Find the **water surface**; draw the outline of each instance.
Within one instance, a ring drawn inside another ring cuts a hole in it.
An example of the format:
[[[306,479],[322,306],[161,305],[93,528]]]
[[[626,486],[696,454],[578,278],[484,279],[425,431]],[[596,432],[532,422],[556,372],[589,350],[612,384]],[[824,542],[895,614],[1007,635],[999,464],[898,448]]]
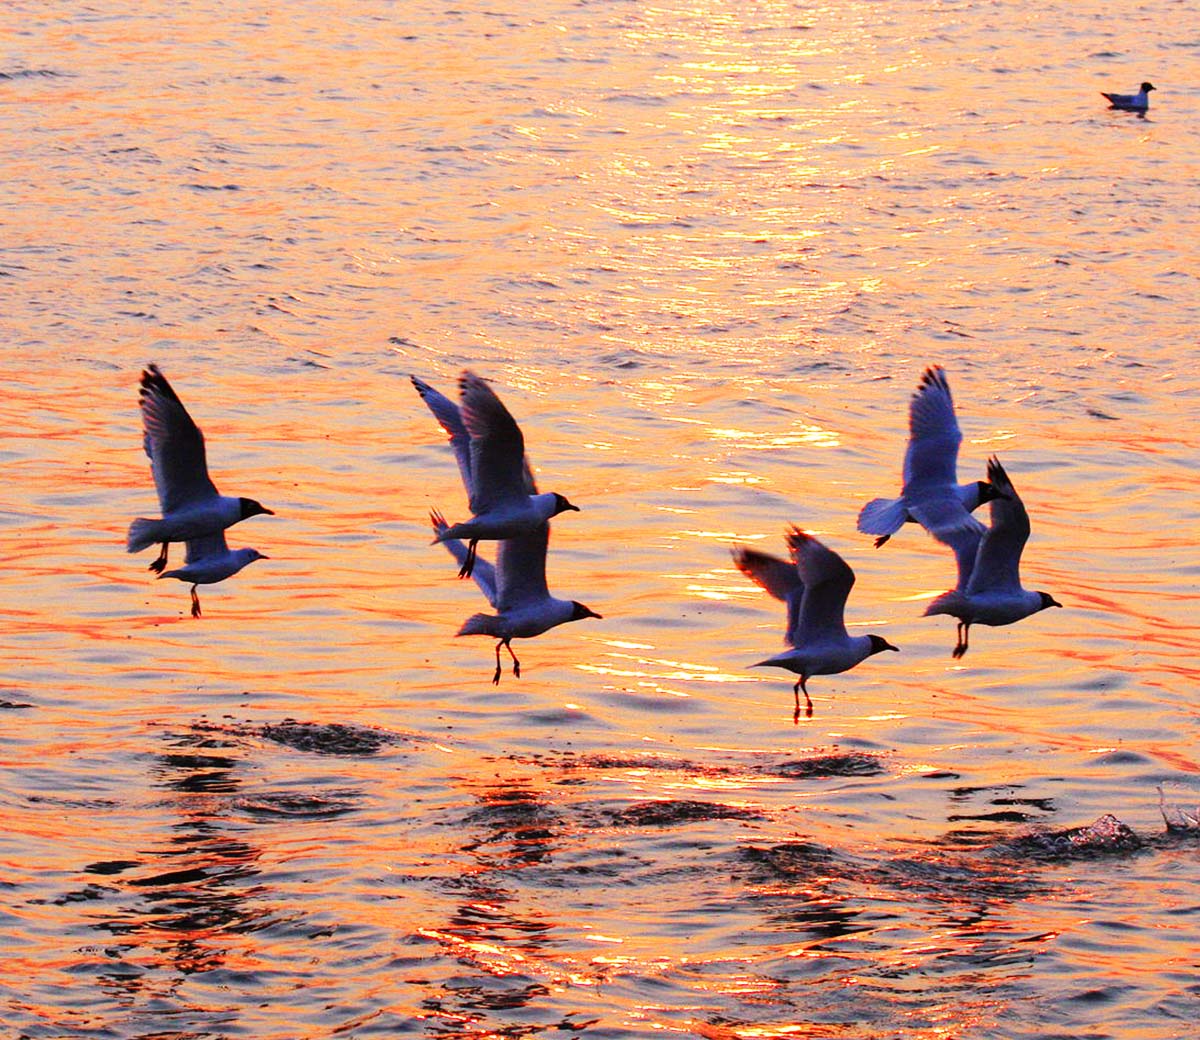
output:
[[[3,408],[1,764],[4,1018],[15,1037],[566,1037],[1188,1037],[1196,1012],[1196,729],[1196,368],[1196,36],[1181,4],[1153,1],[1115,19],[1109,4],[709,4],[535,3],[514,14],[422,4],[234,6],[198,2],[168,5],[10,5],[0,68]],[[413,371],[448,393],[466,366],[490,378],[523,426],[540,483],[584,507],[554,522],[550,586],[604,614],[518,646],[523,676],[492,686],[492,644],[453,635],[484,602],[428,537],[431,507],[458,518],[466,508],[449,448],[406,378]],[[909,529],[878,551],[853,526],[861,503],[898,485],[911,390],[927,363],[947,367],[964,429],[963,474],[1000,455],[1034,519],[1022,575],[1065,605],[1005,629],[977,629],[963,661],[952,662],[953,622],[920,617],[926,601],[954,580],[948,552]],[[135,407],[139,367],[159,362],[206,432],[215,481],[275,509],[229,532],[272,557],[201,593],[204,617],[190,618],[186,586],[156,581],[122,547],[127,522],[156,508]],[[792,726],[791,677],[748,668],[780,646],[783,611],[730,564],[737,541],[782,554],[787,524],[815,531],[857,571],[847,619],[903,648],[812,684],[815,718]],[[1107,112],[1097,93],[1157,85],[1147,119]]]

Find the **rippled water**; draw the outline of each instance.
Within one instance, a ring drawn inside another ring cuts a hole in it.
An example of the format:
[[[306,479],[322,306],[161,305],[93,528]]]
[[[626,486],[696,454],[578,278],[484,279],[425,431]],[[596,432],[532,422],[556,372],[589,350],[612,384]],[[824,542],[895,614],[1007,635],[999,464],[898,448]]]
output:
[[[414,3],[224,5],[8,5],[0,64],[3,463],[0,735],[0,990],[8,1035],[23,1037],[709,1037],[1188,1037],[1197,1007],[1197,459],[1197,35],[1186,5],[1023,4],[527,2],[515,13]],[[428,509],[460,517],[466,507],[448,447],[406,378],[412,371],[449,393],[466,365],[493,380],[524,428],[540,482],[584,507],[554,523],[550,586],[604,614],[518,645],[524,673],[492,687],[492,643],[453,634],[484,602],[429,540]],[[920,617],[927,598],[953,583],[947,551],[910,529],[878,551],[853,526],[860,504],[898,485],[910,394],[924,365],[947,367],[964,429],[963,472],[999,453],[1034,518],[1023,576],[1067,608],[974,634],[968,656],[952,662],[953,622]],[[229,532],[272,557],[203,592],[204,617],[190,618],[186,586],[156,581],[122,546],[128,520],[156,508],[135,408],[139,367],[159,362],[205,430],[217,484],[276,509]],[[815,530],[857,570],[848,619],[903,648],[812,684],[815,718],[793,727],[790,676],[748,669],[779,646],[783,611],[731,566],[736,541],[781,553],[788,523]],[[1147,119],[1107,112],[1097,93],[1157,84]]]

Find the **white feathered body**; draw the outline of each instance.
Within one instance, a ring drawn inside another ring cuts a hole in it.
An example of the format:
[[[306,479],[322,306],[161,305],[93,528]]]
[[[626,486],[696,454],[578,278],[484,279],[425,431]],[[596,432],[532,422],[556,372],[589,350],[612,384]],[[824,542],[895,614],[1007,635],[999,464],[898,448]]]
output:
[[[488,635],[498,639],[531,638],[538,636],[557,626],[576,619],[576,606],[573,602],[551,597],[543,602],[525,605],[506,611],[500,615],[476,614],[467,619],[457,634],[462,635]]]
[[[451,525],[434,539],[438,542],[445,542],[449,540],[500,540],[519,537],[530,533],[559,512],[560,496],[553,493],[542,493],[508,500],[465,521]]]
[[[1043,609],[1047,604],[1043,593],[1017,587],[982,591],[967,595],[957,590],[951,590],[936,597],[925,610],[924,617],[943,614],[952,616],[968,624],[980,624],[996,627],[1015,623]]]
[[[895,534],[907,522],[918,522],[909,510],[904,496],[892,499],[877,498],[863,506],[858,517],[858,528],[862,533],[880,536]],[[971,513],[981,505],[984,488],[978,480],[958,485],[952,491],[967,513]],[[923,492],[936,495],[941,492],[941,488],[928,489],[922,488]]]
[[[190,552],[186,565],[160,574],[161,578],[173,578],[195,584],[213,584],[224,580],[237,573],[250,563],[266,557],[254,548],[242,548],[217,552],[193,558]]]
[[[790,649],[758,663],[752,667],[769,666],[783,668],[796,674],[805,676],[838,674],[853,668],[875,652],[871,637],[865,635],[825,640]]]
[[[127,538],[127,552],[135,553],[155,544],[174,542],[184,542],[207,536],[226,529],[244,519],[243,500],[237,497],[219,495],[208,499],[190,503],[157,519],[137,518],[131,523]]]

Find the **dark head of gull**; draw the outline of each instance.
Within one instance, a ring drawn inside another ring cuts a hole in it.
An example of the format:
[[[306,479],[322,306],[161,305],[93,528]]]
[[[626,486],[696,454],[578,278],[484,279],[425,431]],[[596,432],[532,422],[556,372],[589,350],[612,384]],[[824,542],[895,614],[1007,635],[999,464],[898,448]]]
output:
[[[593,618],[602,619],[602,616],[581,603],[577,601],[572,601],[572,614],[569,620],[574,621],[586,618]]]
[[[899,652],[899,648],[891,644],[881,637],[874,634],[868,635],[871,645],[870,656],[883,651],[888,650]]]
[[[275,515],[273,511],[267,508],[257,501],[243,497],[239,499],[241,510],[241,519],[245,519],[258,514]]]
[[[555,508],[552,515],[557,515],[565,511],[580,511],[579,507],[574,505],[563,495],[556,493],[554,494],[555,502]]]
[[[1057,607],[1061,608],[1062,604],[1058,602],[1051,596],[1047,593],[1043,591],[1039,591],[1040,603],[1039,610],[1051,607]]]

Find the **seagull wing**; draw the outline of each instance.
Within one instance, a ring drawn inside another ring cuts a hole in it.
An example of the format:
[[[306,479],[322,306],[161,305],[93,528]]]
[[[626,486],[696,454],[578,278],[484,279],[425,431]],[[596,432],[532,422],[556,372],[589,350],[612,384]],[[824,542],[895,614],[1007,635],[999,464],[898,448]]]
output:
[[[410,375],[411,382],[447,435],[455,455],[465,489],[470,495],[471,483],[471,462],[470,435],[464,422],[458,405],[415,375]],[[537,488],[527,455],[523,461],[523,479],[526,493],[530,495],[537,494]]]
[[[970,583],[976,565],[979,549],[988,529],[972,518],[974,524],[957,528],[949,532],[939,540],[950,547],[955,555],[957,571],[956,591],[965,592]]]
[[[471,467],[470,436],[457,404],[414,375],[409,375],[412,384],[448,436],[452,448],[458,465],[464,486],[469,492],[471,485]]]
[[[904,463],[904,481],[906,497],[910,487],[925,484],[952,486],[956,484],[956,461],[962,435],[957,421],[950,389],[943,369],[939,366],[930,366],[925,370],[910,403],[910,437]]]
[[[185,566],[216,556],[224,555],[229,551],[224,531],[220,531],[200,538],[185,541]]]
[[[139,401],[144,431],[144,448],[151,462],[152,473],[163,513],[168,513],[187,505],[218,494],[208,474],[204,438],[168,381],[154,364],[149,364],[142,374]]]
[[[988,462],[988,480],[1007,498],[997,498],[991,502],[991,524],[981,541],[967,591],[969,595],[988,590],[1020,590],[1019,565],[1020,557],[1030,533],[1030,523],[1026,509],[998,459],[993,457]]]
[[[531,478],[524,460],[524,440],[519,426],[488,384],[470,371],[464,371],[459,380],[461,401],[460,414],[470,436],[470,467],[469,504],[473,514],[480,515],[498,506],[527,496],[526,481]]]
[[[811,643],[828,637],[845,638],[847,634],[844,621],[844,606],[855,581],[854,573],[839,555],[805,532],[793,527],[788,536],[788,543],[805,590],[800,607],[796,645]]]
[[[476,556],[471,576],[493,608],[497,608],[496,573],[494,565],[481,557]],[[462,541],[457,539],[451,539],[441,542],[461,566],[467,558],[468,550]],[[431,524],[436,536],[442,534],[449,526],[443,516],[438,511],[432,511],[430,515]]]
[[[955,549],[956,553],[971,539],[977,544],[987,528],[964,508],[956,492],[949,495],[934,494],[918,495],[908,501],[909,512],[931,536]]]
[[[771,595],[787,604],[788,612],[785,639],[791,646],[796,644],[800,605],[804,591],[804,584],[794,563],[769,554],[740,546],[732,550],[733,559],[739,570]]]
[[[517,537],[498,541],[496,567],[497,599],[496,608],[501,613],[546,602],[550,597],[546,576],[546,563],[550,529],[549,522],[544,522],[531,532]]]

